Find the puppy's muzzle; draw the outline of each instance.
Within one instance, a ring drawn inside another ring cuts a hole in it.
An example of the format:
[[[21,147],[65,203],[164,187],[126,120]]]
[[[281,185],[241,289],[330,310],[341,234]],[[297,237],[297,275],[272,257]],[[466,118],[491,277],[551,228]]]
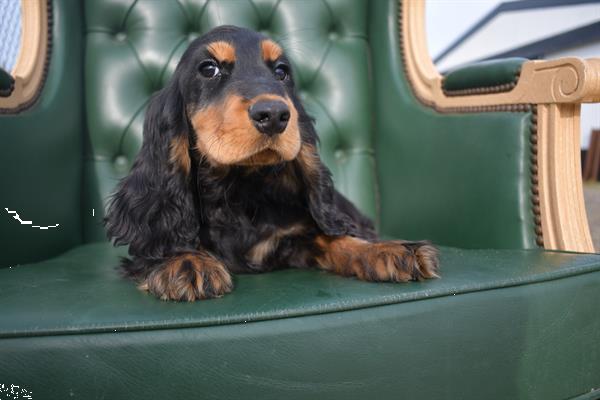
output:
[[[262,100],[253,104],[248,110],[250,118],[258,131],[270,137],[281,133],[286,129],[290,116],[290,111],[288,107],[284,102],[277,100]]]

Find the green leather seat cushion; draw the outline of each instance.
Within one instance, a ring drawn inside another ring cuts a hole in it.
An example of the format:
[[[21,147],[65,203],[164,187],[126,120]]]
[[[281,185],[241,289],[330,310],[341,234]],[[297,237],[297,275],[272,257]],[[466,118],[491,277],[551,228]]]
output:
[[[115,249],[107,243],[96,243],[78,247],[59,257],[47,261],[0,270],[0,310],[0,337],[52,335],[60,334],[218,325],[326,313],[420,300],[541,282],[600,270],[600,255],[580,255],[530,250],[467,250],[444,248],[441,256],[443,279],[412,284],[367,283],[315,270],[284,270],[267,274],[235,276],[235,291],[221,299],[188,304],[157,301],[154,297],[136,289],[133,283],[121,278],[116,267],[124,249]]]
[[[441,249],[443,279],[420,283],[400,284],[367,283],[314,270],[284,270],[267,274],[235,276],[236,291],[220,299],[193,303],[165,303],[137,290],[133,284],[120,277],[114,267],[123,251],[104,243],[84,245],[48,261],[0,270],[0,355],[0,376],[48,398],[66,398],[72,392],[79,398],[128,398],[169,397],[169,388],[178,387],[178,397],[208,392],[214,398],[306,398],[312,393],[329,394],[329,398],[360,398],[376,391],[383,399],[398,391],[421,398],[481,398],[491,394],[496,398],[565,398],[590,390],[600,366],[600,355],[596,344],[600,339],[600,256],[529,250],[477,250]],[[564,382],[547,382],[547,376],[565,376]]]

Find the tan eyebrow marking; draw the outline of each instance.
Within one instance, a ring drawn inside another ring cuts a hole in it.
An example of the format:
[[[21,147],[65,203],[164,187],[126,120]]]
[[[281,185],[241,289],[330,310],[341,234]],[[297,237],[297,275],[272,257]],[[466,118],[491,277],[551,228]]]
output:
[[[235,53],[235,49],[230,43],[223,41],[218,41],[210,43],[207,47],[207,49],[213,56],[217,61],[221,62],[233,63],[236,58]]]
[[[278,59],[283,53],[283,51],[279,45],[273,41],[269,39],[261,41],[261,48],[263,59],[266,61],[274,61]]]

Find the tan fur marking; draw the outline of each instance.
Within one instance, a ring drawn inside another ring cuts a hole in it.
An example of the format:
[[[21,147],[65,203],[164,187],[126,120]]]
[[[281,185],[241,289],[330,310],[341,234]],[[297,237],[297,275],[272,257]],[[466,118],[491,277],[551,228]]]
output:
[[[236,58],[235,53],[235,49],[232,44],[224,41],[218,41],[210,43],[208,46],[207,44],[207,49],[212,55],[215,59],[221,63],[225,62],[228,63],[233,63]]]
[[[191,167],[191,161],[189,155],[189,147],[188,140],[186,136],[178,136],[172,139],[170,147],[170,162],[174,165],[180,168],[186,175],[189,174]]]
[[[240,96],[228,96],[221,104],[209,106],[194,112],[190,118],[197,135],[196,149],[215,166],[233,164],[251,166],[273,164],[294,159],[300,150],[301,142],[298,124],[298,114],[290,99],[269,95],[258,96],[250,101],[246,100]],[[257,131],[250,119],[248,112],[249,106],[262,99],[272,99],[275,98],[286,103],[290,110],[290,119],[284,132],[273,137],[269,137]]]
[[[259,242],[251,248],[246,257],[250,263],[258,265],[263,262],[265,258],[274,252],[279,244],[280,240],[287,236],[300,234],[304,229],[303,225],[298,224],[296,225],[292,225],[288,227],[277,230],[265,239]]]
[[[310,178],[316,178],[319,174],[320,163],[320,159],[316,148],[312,144],[308,144],[304,143],[301,148],[297,158],[299,164],[304,173]]]
[[[278,59],[283,54],[283,50],[281,48],[277,43],[270,39],[266,39],[261,42],[261,48],[263,59],[266,61],[274,61]]]
[[[350,276],[355,276],[362,280],[402,282],[432,278],[437,278],[437,253],[434,247],[427,244],[421,244],[413,251],[408,243],[404,245],[402,241],[390,241],[371,243],[367,241],[350,236],[330,237],[321,235],[314,240],[324,253],[316,258],[317,264],[322,268],[341,275]]]
[[[233,287],[231,277],[225,266],[211,255],[205,252],[179,255],[170,259],[163,265],[154,270],[138,285],[139,289],[148,291],[163,300],[188,301],[218,297],[231,291]]]

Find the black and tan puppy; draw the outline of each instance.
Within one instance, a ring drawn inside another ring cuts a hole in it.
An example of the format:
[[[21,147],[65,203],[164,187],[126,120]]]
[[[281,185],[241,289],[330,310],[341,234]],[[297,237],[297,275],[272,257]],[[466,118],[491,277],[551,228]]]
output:
[[[260,34],[243,28],[224,26],[215,29],[192,43],[183,56],[169,84],[152,98],[145,117],[143,145],[129,175],[121,181],[110,203],[106,222],[108,234],[116,244],[128,244],[132,259],[123,261],[123,268],[142,288],[165,300],[190,301],[221,296],[233,289],[231,273],[263,272],[283,267],[307,268],[315,266],[334,273],[364,280],[401,282],[436,277],[438,263],[436,249],[425,242],[379,241],[371,222],[333,187],[331,175],[318,156],[316,135],[311,118],[306,113],[296,94],[288,60],[277,43]]]

